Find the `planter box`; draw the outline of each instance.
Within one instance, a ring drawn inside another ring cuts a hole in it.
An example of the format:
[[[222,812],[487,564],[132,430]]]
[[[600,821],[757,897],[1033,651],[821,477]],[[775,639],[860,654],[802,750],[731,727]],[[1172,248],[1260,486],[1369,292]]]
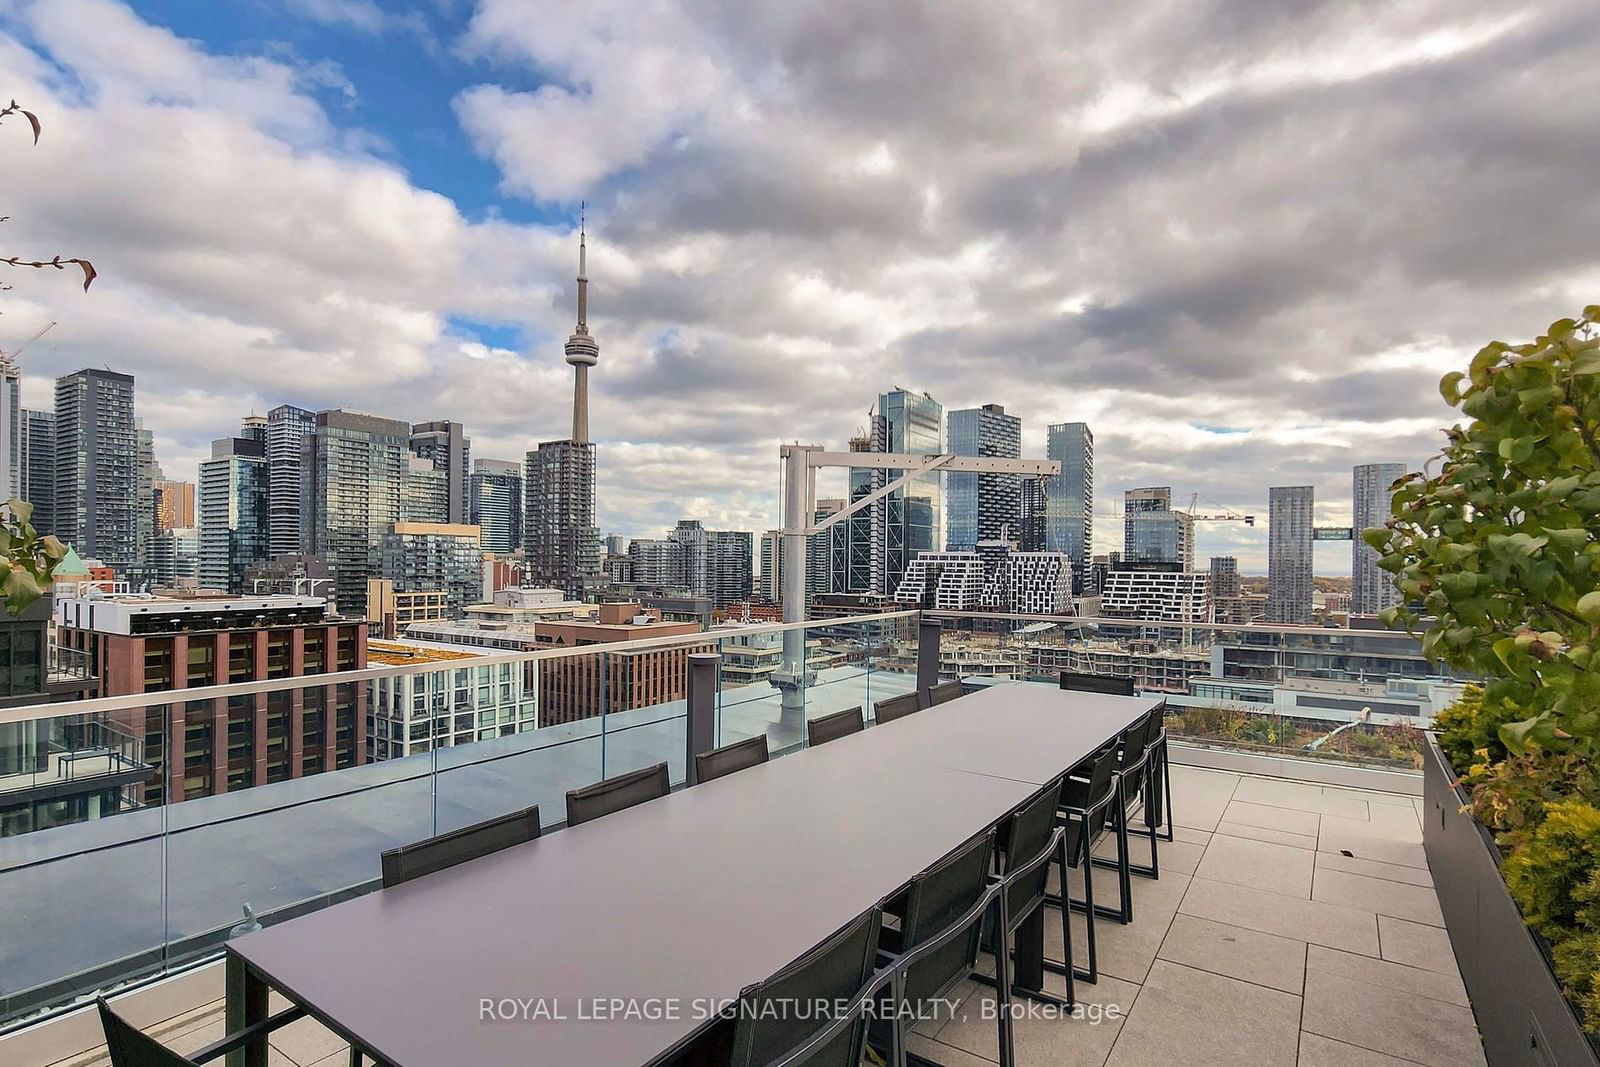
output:
[[[1475,1013],[1489,1067],[1536,1065],[1552,1067],[1600,1067],[1600,1056],[1559,988],[1541,941],[1526,926],[1500,875],[1498,847],[1485,829],[1461,809],[1468,797],[1452,784],[1457,776],[1431,734],[1424,760],[1424,847],[1451,943]]]

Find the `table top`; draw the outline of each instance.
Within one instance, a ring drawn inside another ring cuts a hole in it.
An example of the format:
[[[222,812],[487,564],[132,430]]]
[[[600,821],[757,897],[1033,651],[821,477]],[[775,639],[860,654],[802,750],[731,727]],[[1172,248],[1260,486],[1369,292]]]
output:
[[[1163,703],[1160,697],[1131,697],[1063,691],[1040,684],[997,684],[979,692],[886,724],[876,742],[895,749],[894,759],[899,762],[915,759],[970,772],[1009,778],[1041,785],[1059,776],[1126,729],[1134,720]],[[903,741],[895,735],[897,726],[915,723]]]
[[[1009,686],[965,698],[383,891],[373,893],[230,942],[229,947],[275,987],[350,1033],[396,1067],[522,1063],[644,1064],[695,1033],[726,1000],[777,971],[1037,793],[1038,786],[1073,765],[1153,705],[1155,701]],[[617,1018],[619,1011],[658,1016]]]

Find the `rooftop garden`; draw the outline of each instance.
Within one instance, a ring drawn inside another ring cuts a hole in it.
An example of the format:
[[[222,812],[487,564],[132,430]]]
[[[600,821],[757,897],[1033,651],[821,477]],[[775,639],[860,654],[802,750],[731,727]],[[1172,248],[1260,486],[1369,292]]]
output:
[[[1525,920],[1547,942],[1557,976],[1591,1032],[1600,1031],[1600,779],[1592,762],[1600,752],[1600,366],[1600,305],[1590,305],[1579,318],[1561,319],[1528,344],[1490,343],[1476,354],[1467,370],[1445,375],[1440,391],[1466,418],[1448,430],[1435,474],[1415,473],[1399,482],[1388,524],[1364,533],[1404,596],[1404,604],[1387,612],[1385,622],[1420,635],[1426,655],[1484,677],[1438,720],[1439,743],[1471,795],[1471,812],[1496,836],[1506,883]]]

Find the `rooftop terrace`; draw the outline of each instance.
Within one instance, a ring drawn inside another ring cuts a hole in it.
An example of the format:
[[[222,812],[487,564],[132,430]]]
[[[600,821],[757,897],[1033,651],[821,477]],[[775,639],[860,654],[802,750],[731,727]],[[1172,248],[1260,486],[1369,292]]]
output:
[[[1162,844],[1162,878],[1133,880],[1134,923],[1098,922],[1100,982],[1077,985],[1083,1018],[1020,1018],[1017,1023],[1017,1063],[1090,1065],[1249,1064],[1253,1067],[1424,1064],[1454,1067],[1484,1062],[1471,1011],[1442,923],[1421,846],[1420,802],[1417,798],[1179,766],[1173,768],[1176,841]],[[919,1026],[910,1051],[953,1067],[977,1067],[998,1061],[993,1024],[982,1009],[993,991],[969,981],[954,1011]],[[190,1002],[147,1021],[147,1029],[178,1052],[192,1051],[224,1035],[220,967],[195,982]],[[273,1035],[271,1063],[295,1067],[345,1065],[346,1045],[309,1018]],[[25,1061],[62,1067],[106,1064],[103,1049],[62,1059]],[[1096,886],[1114,896],[1114,879],[1104,878]],[[1073,916],[1081,947],[1082,916]],[[1058,931],[1049,950],[1060,952]]]
[[[1018,1025],[1020,1063],[1474,1063],[1476,1034],[1422,855],[1418,776],[1408,761],[1343,745],[1371,728],[1328,733],[1332,724],[1294,720],[1272,706],[1198,712],[1169,702],[1177,841],[1162,844],[1162,879],[1133,879],[1134,924],[1097,923],[1102,979],[1076,991],[1097,1019],[1023,1019]],[[93,1063],[99,1023],[74,1005],[101,990],[121,990],[135,1020],[181,1051],[220,1037],[221,966],[215,958],[247,901],[269,926],[377,888],[379,852],[537,802],[549,828],[559,825],[565,791],[664,759],[674,786],[685,780],[686,700],[680,699],[424,752],[0,839],[0,892],[8,901],[0,935],[1,1063]],[[803,722],[850,707],[866,708],[918,686],[918,628],[912,612],[808,623],[803,636],[830,649],[829,664],[804,671],[799,718],[775,685],[719,680],[714,706],[717,744],[765,733],[777,757],[805,747]],[[966,1011],[922,1025],[917,1050],[941,1063],[972,1065],[996,1057],[991,1022],[969,995]],[[309,1020],[274,1035],[275,1063],[342,1062],[339,1041]],[[191,712],[239,694],[295,693],[328,685],[328,677],[237,684],[185,695]],[[540,665],[546,659],[603,659],[615,651],[599,647],[470,657],[471,662]],[[650,646],[717,643],[731,654],[762,627],[655,639]],[[454,666],[409,660],[350,676],[370,680]],[[169,694],[99,700],[93,706],[140,708]],[[18,722],[70,714],[58,705],[10,712]],[[1055,690],[1054,684],[973,678],[968,690],[987,684]],[[1096,878],[1097,894],[1115,896],[1115,878]],[[1083,918],[1075,915],[1077,952],[1083,950]],[[1060,956],[1058,924],[1049,953]]]

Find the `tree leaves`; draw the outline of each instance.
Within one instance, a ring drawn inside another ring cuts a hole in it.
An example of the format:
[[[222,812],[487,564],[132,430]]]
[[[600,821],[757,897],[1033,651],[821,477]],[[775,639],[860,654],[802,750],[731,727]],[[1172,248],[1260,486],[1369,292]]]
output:
[[[1579,598],[1576,605],[1576,612],[1584,621],[1596,626],[1600,626],[1600,590],[1594,590]]]
[[[1600,757],[1600,668],[1600,589],[1600,330],[1600,304],[1591,304],[1580,317],[1557,320],[1532,342],[1513,345],[1493,341],[1476,352],[1467,369],[1443,376],[1439,392],[1469,420],[1448,430],[1437,477],[1409,480],[1395,489],[1390,522],[1363,535],[1406,599],[1382,621],[1425,637],[1428,656],[1487,678],[1484,700],[1492,707],[1519,709],[1501,735],[1514,751],[1561,747]]]
[[[0,563],[4,568],[4,579],[0,583],[0,596],[4,597],[5,609],[15,617],[41,597],[57,566],[66,555],[66,546],[54,535],[40,537],[30,522],[34,505],[17,498],[12,498],[4,504],[4,515],[0,517]]]
[[[37,145],[41,132],[41,123],[35,114],[20,107],[14,99],[6,107],[0,110],[0,121],[10,115],[19,113],[25,117],[31,127],[33,135],[33,143]]]
[[[58,270],[65,269],[67,264],[74,264],[80,267],[84,274],[83,289],[87,291],[91,283],[99,274],[89,261],[78,258],[64,258],[58,255],[49,260],[25,261],[18,256],[0,257],[0,262],[13,266],[36,268],[53,267]]]

